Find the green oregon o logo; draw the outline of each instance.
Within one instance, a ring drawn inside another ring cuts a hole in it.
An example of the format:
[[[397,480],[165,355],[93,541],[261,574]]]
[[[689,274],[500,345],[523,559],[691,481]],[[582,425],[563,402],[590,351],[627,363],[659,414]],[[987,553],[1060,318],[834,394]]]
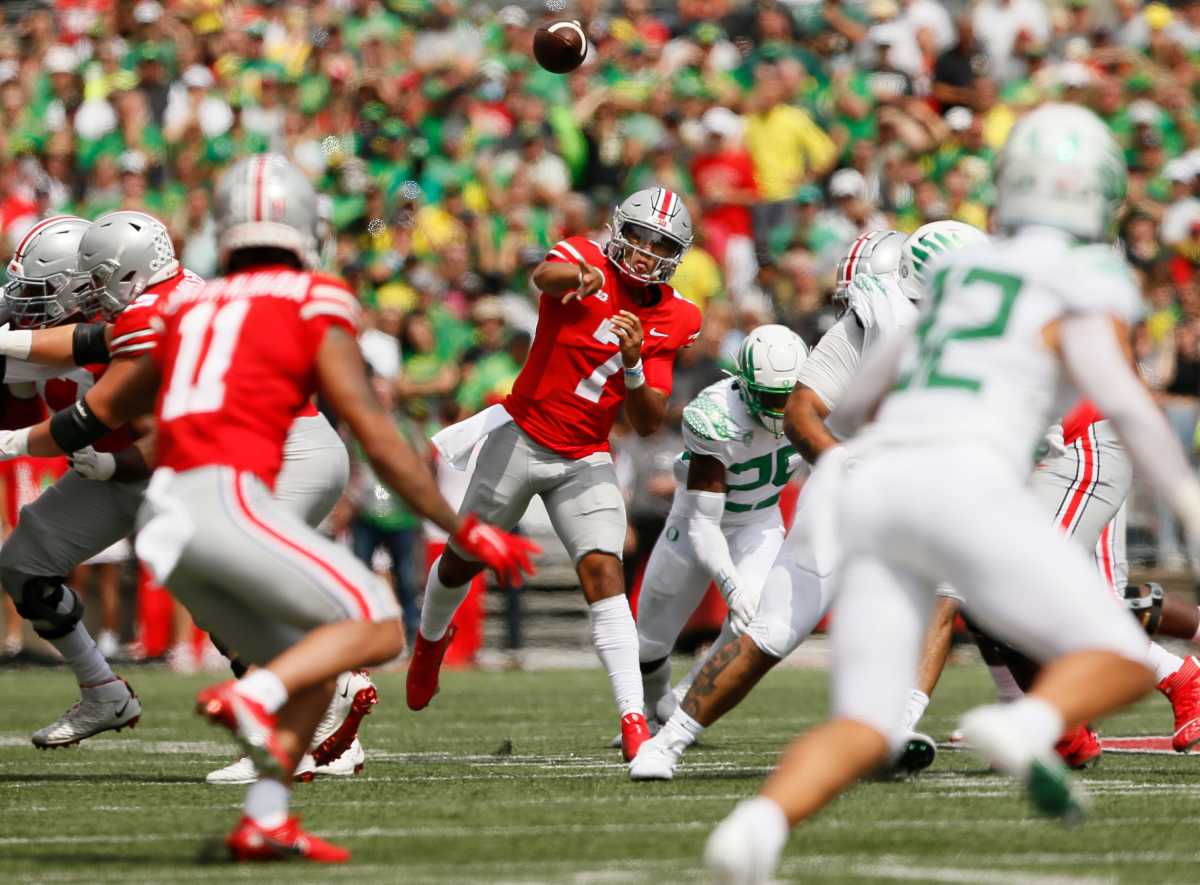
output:
[[[679,532],[678,528],[674,526],[669,526],[666,531],[666,536],[669,542],[675,542],[679,537]]]

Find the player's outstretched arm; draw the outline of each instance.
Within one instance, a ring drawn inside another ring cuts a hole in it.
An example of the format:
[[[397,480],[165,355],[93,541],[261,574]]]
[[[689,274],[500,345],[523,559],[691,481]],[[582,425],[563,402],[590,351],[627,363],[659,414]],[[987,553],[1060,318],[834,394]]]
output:
[[[159,381],[159,369],[150,357],[116,361],[85,396],[73,406],[30,428],[4,433],[0,438],[0,456],[11,458],[20,456],[49,457],[72,453],[92,445],[111,430],[152,412]]]
[[[643,338],[643,331],[639,318],[631,312],[622,310],[612,317],[612,327],[620,342],[619,346],[623,362],[626,391],[625,402],[626,415],[637,433],[642,436],[651,435],[659,429],[666,415],[668,396],[661,390],[651,387],[646,381],[646,376],[641,357]]]
[[[603,273],[597,268],[585,263],[581,264],[559,261],[544,261],[533,271],[532,280],[535,286],[545,295],[561,299],[564,304],[590,296],[600,290],[604,283]]]
[[[914,334],[910,331],[896,334],[882,342],[865,358],[861,369],[831,413],[831,422],[848,436],[857,432],[861,426],[872,419],[882,400],[898,380],[901,355]]]
[[[729,607],[733,628],[740,634],[749,624],[757,610],[758,598],[750,594],[743,585],[729,550],[728,543],[721,529],[721,521],[724,514],[727,490],[726,469],[724,464],[713,456],[693,453],[690,459],[685,497],[688,535],[697,560],[714,581]]]
[[[419,514],[450,533],[457,547],[495,572],[501,581],[519,585],[522,573],[532,574],[531,556],[541,551],[536,545],[482,522],[473,514],[460,518],[440,493],[429,467],[399,433],[389,413],[380,403],[370,386],[357,340],[341,327],[333,326],[326,331],[317,353],[316,367],[319,390],[338,414],[349,426],[379,478],[404,499]]]
[[[368,380],[358,344],[354,338],[341,328],[331,327],[324,335],[317,353],[318,388],[334,410],[347,424],[362,446],[364,453],[382,480],[413,507],[415,511],[452,535],[458,531],[462,521],[441,494],[429,469],[398,431],[391,417],[375,395]]]
[[[786,408],[784,428],[786,435],[803,458],[812,465],[827,450],[837,445],[838,441],[825,424],[825,420],[832,411],[816,391],[799,383],[789,396]]]
[[[108,362],[107,334],[109,327],[101,324],[80,323],[35,330],[22,330],[0,329],[0,354],[43,366],[68,367]]]

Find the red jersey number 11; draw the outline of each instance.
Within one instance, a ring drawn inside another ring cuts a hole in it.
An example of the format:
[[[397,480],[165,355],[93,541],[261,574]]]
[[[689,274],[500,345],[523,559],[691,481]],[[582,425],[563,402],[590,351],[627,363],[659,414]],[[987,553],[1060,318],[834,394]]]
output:
[[[601,364],[587,377],[581,380],[575,389],[575,394],[591,402],[599,402],[608,379],[620,369],[622,364],[620,350]],[[604,318],[593,333],[593,338],[604,344],[620,344],[620,340],[613,330],[612,321],[608,318]]]
[[[168,389],[163,401],[160,419],[167,421],[191,414],[215,412],[222,407],[225,397],[225,376],[230,367],[234,350],[250,305],[249,300],[244,299],[219,305],[212,302],[202,302],[187,312],[180,322],[178,332],[180,344]],[[211,327],[212,333],[208,350],[204,353],[204,344]]]

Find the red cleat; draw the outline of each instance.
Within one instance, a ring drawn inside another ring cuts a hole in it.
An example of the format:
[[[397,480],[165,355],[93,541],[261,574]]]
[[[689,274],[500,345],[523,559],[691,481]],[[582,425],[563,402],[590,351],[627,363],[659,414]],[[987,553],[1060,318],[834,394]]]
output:
[[[321,863],[344,863],[350,859],[349,851],[325,841],[301,829],[298,817],[290,817],[283,825],[270,829],[265,829],[248,817],[243,816],[236,827],[224,840],[235,862],[257,862],[298,858]]]
[[[428,640],[418,631],[406,678],[406,697],[408,707],[414,711],[419,711],[428,705],[439,690],[439,673],[445,654],[457,631],[457,626],[451,625],[441,639],[434,641]]]
[[[259,774],[281,780],[292,773],[295,763],[279,745],[276,733],[276,717],[268,712],[258,703],[242,695],[237,689],[237,680],[229,680],[203,690],[196,696],[197,713],[208,719],[211,723],[220,725],[230,730],[252,760]]]
[[[1055,745],[1055,751],[1069,768],[1079,770],[1091,767],[1098,763],[1102,755],[1102,748],[1098,733],[1086,723],[1067,732]]]
[[[634,759],[643,743],[651,739],[651,735],[645,715],[638,713],[628,713],[620,719],[623,757],[628,763]]]
[[[1193,656],[1188,656],[1180,669],[1160,682],[1157,687],[1170,701],[1174,712],[1175,730],[1172,739],[1172,746],[1175,751],[1185,753],[1200,741],[1200,662]]]

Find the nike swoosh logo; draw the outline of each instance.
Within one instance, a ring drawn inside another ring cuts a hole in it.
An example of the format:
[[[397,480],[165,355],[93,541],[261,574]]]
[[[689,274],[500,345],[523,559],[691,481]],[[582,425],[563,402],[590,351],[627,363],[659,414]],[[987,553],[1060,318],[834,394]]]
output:
[[[650,328],[650,335],[654,337],[669,337],[668,333],[664,333],[654,328]]]
[[[119,710],[115,714],[118,718],[124,715],[130,703],[131,698],[127,698],[125,702]]]
[[[344,698],[348,697],[349,687],[348,681],[344,689],[339,695]]]

